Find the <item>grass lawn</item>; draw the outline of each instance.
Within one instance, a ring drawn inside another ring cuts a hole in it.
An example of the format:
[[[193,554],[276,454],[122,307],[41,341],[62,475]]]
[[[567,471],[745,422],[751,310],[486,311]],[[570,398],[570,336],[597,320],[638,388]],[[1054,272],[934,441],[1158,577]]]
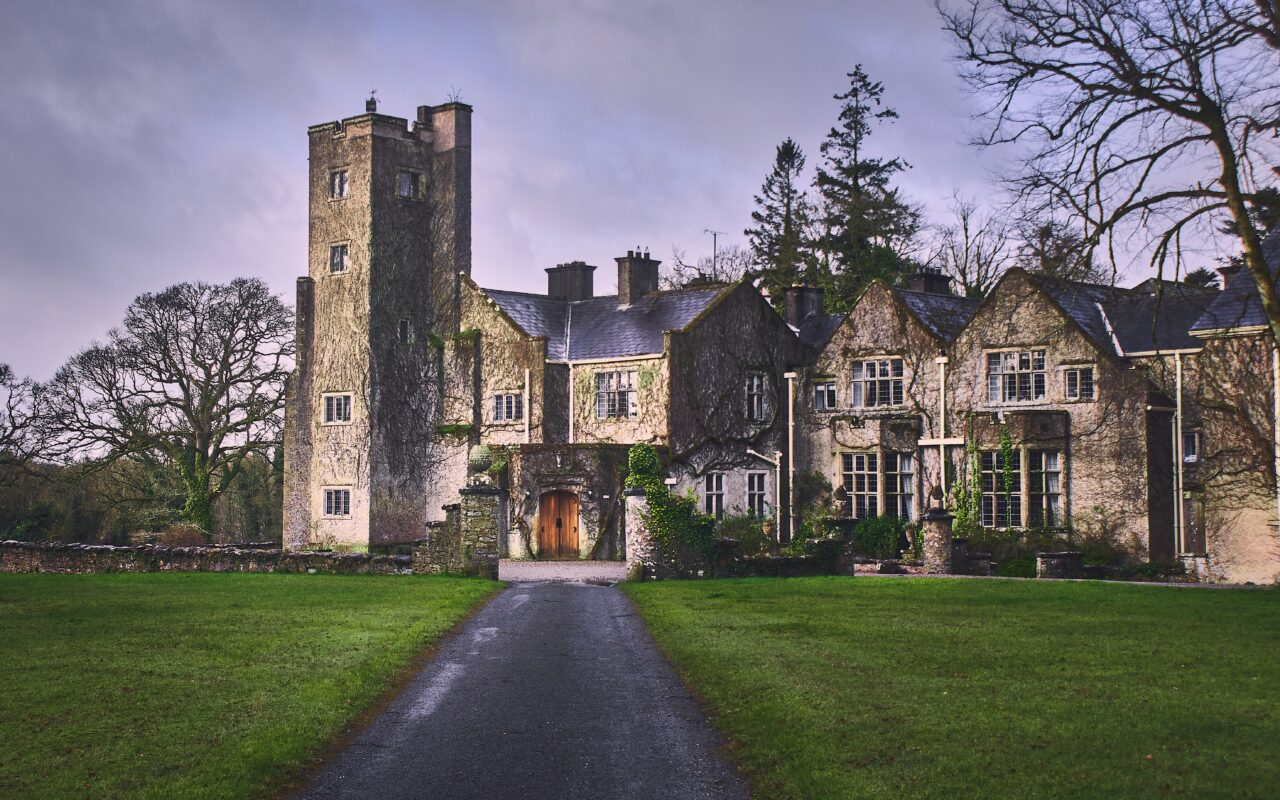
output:
[[[0,796],[31,798],[240,798],[266,796],[312,757],[387,688],[406,665],[494,589],[497,584],[478,580],[413,577],[225,574],[13,575],[0,575],[0,732]]]
[[[1205,590],[1092,583],[856,578],[764,579],[650,583],[626,586],[661,646],[710,705],[716,724],[729,736],[738,762],[750,770],[761,798],[938,797],[1280,797],[1280,590]]]

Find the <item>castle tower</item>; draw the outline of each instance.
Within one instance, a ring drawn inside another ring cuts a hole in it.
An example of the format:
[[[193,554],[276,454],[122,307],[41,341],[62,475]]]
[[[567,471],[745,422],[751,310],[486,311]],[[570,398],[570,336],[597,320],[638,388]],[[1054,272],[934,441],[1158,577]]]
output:
[[[441,451],[437,432],[444,395],[438,343],[458,331],[458,273],[470,273],[470,159],[471,107],[460,103],[419,107],[416,121],[379,114],[371,98],[365,114],[309,127],[309,224],[308,273],[297,284],[297,365],[288,390],[285,433],[284,538],[287,548],[319,543],[378,545],[410,541],[423,535],[425,523],[443,515],[433,490],[444,462],[457,457]]]

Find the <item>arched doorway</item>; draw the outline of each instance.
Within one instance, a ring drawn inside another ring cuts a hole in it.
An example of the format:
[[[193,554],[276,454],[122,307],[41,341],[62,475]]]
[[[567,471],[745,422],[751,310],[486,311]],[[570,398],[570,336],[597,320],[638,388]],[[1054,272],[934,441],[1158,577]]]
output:
[[[577,558],[579,554],[578,531],[578,497],[576,493],[565,491],[553,491],[542,495],[540,499],[538,543],[538,555],[542,558]]]

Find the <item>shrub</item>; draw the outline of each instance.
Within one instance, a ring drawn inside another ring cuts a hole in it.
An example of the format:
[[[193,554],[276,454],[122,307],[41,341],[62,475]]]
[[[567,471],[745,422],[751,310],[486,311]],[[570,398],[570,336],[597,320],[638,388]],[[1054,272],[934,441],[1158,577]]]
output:
[[[711,556],[715,532],[715,518],[699,513],[696,499],[691,495],[677,495],[672,493],[662,479],[660,458],[652,444],[635,444],[629,449],[627,487],[645,490],[647,508],[644,519],[652,540],[666,560],[673,562],[678,570],[693,570],[697,562]]]
[[[872,558],[887,559],[898,557],[900,552],[907,544],[905,537],[905,523],[901,520],[890,517],[867,517],[856,522],[852,529],[852,549],[860,555]]]
[[[763,522],[760,518],[752,516],[726,516],[718,522],[716,530],[718,535],[736,540],[739,544],[738,552],[745,556],[774,552],[778,546],[775,540],[765,532]]]

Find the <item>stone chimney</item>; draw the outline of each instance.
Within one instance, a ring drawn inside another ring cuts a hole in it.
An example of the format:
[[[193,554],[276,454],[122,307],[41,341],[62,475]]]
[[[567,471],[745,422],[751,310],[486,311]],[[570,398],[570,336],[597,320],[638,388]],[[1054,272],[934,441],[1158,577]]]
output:
[[[1226,289],[1234,279],[1235,280],[1243,265],[1238,263],[1234,263],[1219,267],[1217,270],[1221,276],[1222,288]]]
[[[914,291],[935,294],[950,295],[951,291],[950,287],[951,279],[938,269],[922,267],[915,273],[908,277],[907,288]]]
[[[548,275],[548,297],[571,302],[593,298],[593,273],[597,267],[579,261],[560,264],[545,270]]]
[[[618,269],[618,300],[620,305],[630,305],[644,296],[657,291],[659,282],[659,266],[661,262],[650,258],[648,251],[642,252],[638,249],[634,251],[628,251],[626,256],[616,258]]]
[[[816,287],[794,285],[784,289],[784,317],[786,322],[793,327],[799,328],[802,322],[810,316],[822,313],[824,308],[824,290]]]

